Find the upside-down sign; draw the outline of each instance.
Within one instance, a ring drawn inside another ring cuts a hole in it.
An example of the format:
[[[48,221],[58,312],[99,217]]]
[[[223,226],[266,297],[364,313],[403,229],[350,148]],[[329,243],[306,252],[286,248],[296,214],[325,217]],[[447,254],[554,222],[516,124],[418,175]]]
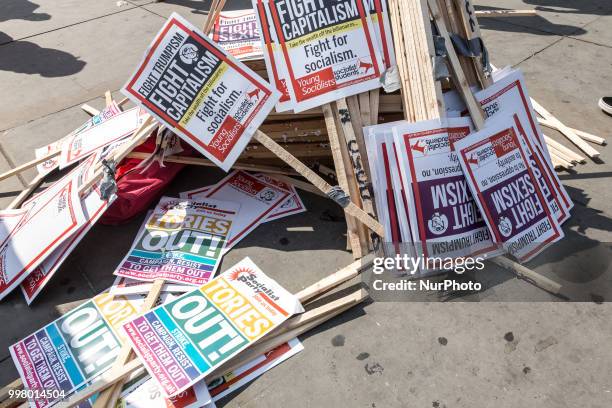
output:
[[[250,69],[220,48],[189,23],[177,14],[172,14],[155,38],[135,73],[121,91],[136,103],[143,106],[160,121],[166,125],[209,159],[227,172],[249,141],[252,135],[272,109],[280,94]]]

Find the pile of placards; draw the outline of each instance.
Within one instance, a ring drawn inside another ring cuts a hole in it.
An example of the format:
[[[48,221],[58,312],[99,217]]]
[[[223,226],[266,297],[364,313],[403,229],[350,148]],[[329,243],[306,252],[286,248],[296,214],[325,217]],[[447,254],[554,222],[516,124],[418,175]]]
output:
[[[567,220],[573,204],[555,172],[528,98],[523,77],[518,70],[505,70],[496,76],[493,85],[475,95],[489,117],[480,131],[474,132],[470,117],[451,117],[416,122],[400,121],[366,128],[371,168],[379,218],[392,241],[402,243],[404,251],[426,258],[492,257],[506,251],[522,262],[531,259],[547,246],[563,237],[560,225]]]
[[[220,13],[225,1],[215,0],[203,31],[174,13],[158,32],[121,91],[137,106],[126,110],[107,93],[107,107],[66,137],[36,151],[36,159],[0,176],[0,180],[36,165],[40,174],[0,217],[0,300],[20,284],[28,304],[39,294],[66,258],[116,198],[115,166],[127,158],[139,158],[143,169],[154,160],[218,167],[229,173],[218,183],[182,193],[180,197],[163,197],[147,217],[115,272],[115,284],[9,348],[21,377],[9,390],[24,388],[33,392],[21,394],[35,408],[82,406],[113,408],[119,399],[126,406],[210,407],[222,396],[302,349],[296,337],[367,298],[361,289],[338,299],[311,301],[357,275],[373,261],[371,250],[378,242],[390,244],[394,251],[434,260],[510,254],[522,262],[530,259],[564,236],[560,225],[568,219],[573,204],[554,170],[579,160],[543,134],[537,122],[558,129],[591,158],[598,155],[585,141],[597,143],[603,139],[567,127],[529,97],[521,72],[508,68],[491,73],[483,47],[470,0],[319,0],[253,0],[253,10]],[[307,210],[295,188],[318,192],[342,206],[347,220],[347,246],[359,260],[292,295],[247,258],[219,274],[222,256],[263,223]],[[49,187],[29,198],[43,179],[56,169],[70,170]],[[176,136],[205,157],[182,156]],[[147,140],[156,143],[151,155],[132,151]],[[418,269],[424,273],[445,268],[424,262]]]

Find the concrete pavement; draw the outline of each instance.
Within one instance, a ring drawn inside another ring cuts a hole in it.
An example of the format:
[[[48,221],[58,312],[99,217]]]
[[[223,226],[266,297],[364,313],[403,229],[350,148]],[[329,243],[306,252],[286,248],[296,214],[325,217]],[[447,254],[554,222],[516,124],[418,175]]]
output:
[[[478,276],[487,289],[480,294],[445,303],[374,303],[351,310],[310,333],[303,339],[306,349],[218,405],[232,407],[288,406],[433,407],[576,407],[610,407],[612,400],[611,308],[612,286],[609,245],[599,244],[612,241],[611,146],[598,147],[603,162],[577,166],[576,172],[560,175],[576,205],[565,228],[566,238],[527,265],[557,281],[585,303],[565,303],[493,266]],[[0,172],[34,157],[33,149],[62,137],[88,118],[78,107],[85,102],[101,108],[103,91],[120,89],[169,13],[176,11],[195,24],[202,24],[209,3],[192,0],[171,0],[159,4],[144,0],[121,2],[114,0],[1,0],[0,5]],[[609,138],[612,119],[597,108],[596,101],[603,93],[612,94],[612,4],[607,0],[478,0],[481,8],[538,8],[539,17],[495,19],[480,19],[483,35],[495,66],[515,65],[523,69],[531,95],[567,125]],[[297,290],[351,261],[351,255],[346,252],[342,211],[329,201],[303,192],[309,212],[261,226],[223,259],[226,267],[248,256],[290,290]],[[130,246],[142,218],[121,227],[95,226],[31,307],[26,306],[18,290],[0,303],[3,330],[0,339],[0,385],[17,376],[6,347],[58,316],[53,306],[97,294],[113,282],[111,273]],[[170,187],[169,194],[205,185],[223,176],[218,170],[187,168]],[[35,174],[30,171],[0,183],[0,205],[5,206]],[[546,134],[569,146],[561,134],[546,130]],[[228,8],[245,8],[249,3],[228,1]]]

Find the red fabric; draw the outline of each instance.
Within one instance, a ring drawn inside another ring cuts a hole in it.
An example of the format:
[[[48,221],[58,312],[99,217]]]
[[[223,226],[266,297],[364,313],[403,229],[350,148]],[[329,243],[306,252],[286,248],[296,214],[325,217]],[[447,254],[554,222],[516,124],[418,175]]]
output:
[[[158,162],[152,163],[144,172],[140,169],[129,172],[140,163],[141,159],[128,158],[123,160],[117,167],[116,176],[118,189],[117,198],[108,210],[104,213],[99,222],[108,225],[118,225],[126,222],[147,209],[162,196],[167,186],[184,167],[184,164],[172,163],[165,163],[165,167],[160,167]],[[155,132],[141,145],[133,151],[150,153],[154,151],[156,138]],[[191,150],[190,146],[184,149]]]

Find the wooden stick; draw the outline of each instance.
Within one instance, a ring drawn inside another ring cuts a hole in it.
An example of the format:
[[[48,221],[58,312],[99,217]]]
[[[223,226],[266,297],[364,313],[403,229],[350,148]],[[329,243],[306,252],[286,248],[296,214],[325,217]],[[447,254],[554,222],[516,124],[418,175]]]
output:
[[[311,300],[337,286],[355,277],[363,270],[369,267],[373,262],[375,257],[374,253],[371,253],[354,262],[308,287],[303,289],[296,294],[301,303],[306,303]]]
[[[457,56],[451,41],[449,34],[441,17],[435,0],[428,0],[429,8],[440,34],[445,40],[447,54],[453,73],[453,78],[456,83],[458,92],[462,95],[476,129],[482,129],[484,126],[484,113],[480,105],[476,100],[470,89],[466,78],[462,70]]]
[[[236,162],[231,168],[248,171],[269,173],[283,175],[290,175],[294,176],[299,174],[293,170],[289,169],[284,169],[279,167],[262,165],[256,164],[240,163]],[[205,158],[176,155],[171,155],[164,158],[164,162],[203,166],[210,167],[218,167],[216,164]],[[146,159],[150,157],[150,153],[138,152],[131,152],[126,156],[127,158]]]
[[[144,370],[142,361],[139,359],[135,359],[130,361],[119,370],[113,370],[107,371],[99,376],[92,384],[74,393],[67,398],[58,402],[54,407],[57,408],[68,408],[76,405],[80,402],[106,389],[121,379],[125,378],[132,373],[139,369]]]
[[[475,15],[479,18],[496,17],[530,17],[537,16],[537,10],[479,10],[475,11]]]
[[[0,181],[10,177],[18,174],[35,166],[56,156],[60,154],[59,150],[55,151],[52,151],[41,157],[30,161],[12,169],[0,175]]]
[[[329,142],[337,177],[338,184],[345,193],[350,194],[349,179],[347,173],[347,167],[342,149],[342,143],[339,136],[334,116],[334,110],[331,103],[323,105],[323,111],[328,133]],[[359,235],[358,226],[355,220],[352,217],[346,216],[347,230],[347,237],[348,243],[352,251],[354,258],[360,258],[363,254],[365,250],[362,239]]]
[[[31,181],[25,189],[18,194],[8,206],[7,209],[12,209],[19,208],[24,201],[31,195],[31,193],[37,189],[44,179],[46,175],[42,174],[37,174],[35,178]]]
[[[500,256],[491,259],[492,262],[504,268],[512,271],[520,278],[526,279],[535,285],[551,293],[556,294],[560,294],[561,285],[535,272],[516,262],[515,262],[504,256]]]
[[[569,140],[581,150],[590,158],[594,159],[599,157],[600,153],[577,135],[574,131],[565,125],[531,97],[531,102],[535,111],[551,123]]]
[[[117,400],[121,393],[125,377],[122,377],[111,387],[100,393],[95,402],[93,408],[105,408],[107,407],[114,408]],[[139,312],[142,314],[150,310],[156,303],[162,291],[163,286],[165,282],[164,279],[155,279],[149,292]],[[121,349],[110,370],[120,371],[124,365],[134,358],[134,354],[130,343],[127,341],[122,345]]]
[[[575,133],[581,138],[586,141],[600,145],[606,145],[607,143],[605,138],[594,135],[574,128],[568,127],[570,129]],[[554,123],[546,119],[542,118],[538,118],[538,122],[542,125],[548,127],[552,129],[558,130]]]
[[[112,95],[109,89],[104,93],[106,106],[107,107],[111,106],[113,102]]]
[[[481,34],[480,30],[471,0],[454,0],[464,27],[464,33],[468,41],[477,38],[481,38]],[[473,65],[483,89],[486,88],[492,84],[492,80],[491,75],[485,72],[482,65],[482,56],[471,58]],[[446,40],[447,48],[454,48],[450,40]]]
[[[359,143],[353,127],[352,120],[358,119],[349,113],[346,98],[342,98],[336,102],[338,115],[347,152],[351,162],[354,176],[358,186],[358,192],[361,199],[362,207],[369,215],[374,215],[374,204],[369,192],[368,185],[369,178],[365,169],[368,165],[367,156],[361,152],[365,152],[365,143],[362,136],[361,139],[362,143]],[[368,110],[367,115],[369,118],[369,99],[368,102]],[[355,103],[358,100],[354,99]]]
[[[562,168],[569,169],[575,166],[570,162],[559,156],[555,154],[553,150],[549,151],[551,159],[551,161],[555,169],[558,168]]]
[[[545,142],[547,146],[552,147],[568,156],[572,158],[571,162],[575,160],[575,161],[579,163],[586,163],[586,159],[582,156],[553,139],[543,134]]]
[[[571,156],[567,155],[563,152],[557,149],[551,145],[547,144],[547,147],[550,154],[555,156],[563,160],[563,161],[567,161],[568,163],[573,165],[574,164],[579,162],[576,159]]]
[[[94,116],[98,114],[100,112],[97,109],[87,104],[83,104],[82,106],[81,104],[81,109],[91,116]]]
[[[121,146],[117,152],[113,155],[112,159],[117,163],[124,159],[134,148],[141,144],[158,125],[150,115],[134,133],[129,142]],[[101,180],[104,174],[102,165],[100,164],[96,169],[93,176],[89,179],[80,187],[79,192],[83,197],[87,194],[90,188],[94,186],[99,180]]]
[[[287,176],[276,174],[272,177],[278,180],[292,185],[298,189],[305,191],[324,197],[330,198],[322,192],[317,188],[311,184],[298,179]]]
[[[120,100],[117,104],[120,108],[122,108],[124,104],[125,105],[129,100],[129,98],[125,97],[124,98]]]
[[[308,322],[291,330],[283,332],[276,336],[251,346],[206,376],[207,381],[212,380],[224,373],[239,367],[256,357],[306,332],[328,320],[336,316],[367,299],[369,295],[362,289],[351,295],[345,297],[346,303],[343,307],[325,311],[325,313],[320,313],[319,317]],[[320,312],[324,312],[322,305]]]
[[[23,389],[23,383],[21,379],[22,378],[17,378],[17,379],[6,385],[1,389],[0,390],[0,402],[3,402],[8,399],[10,395],[9,392],[12,390],[19,390]]]

